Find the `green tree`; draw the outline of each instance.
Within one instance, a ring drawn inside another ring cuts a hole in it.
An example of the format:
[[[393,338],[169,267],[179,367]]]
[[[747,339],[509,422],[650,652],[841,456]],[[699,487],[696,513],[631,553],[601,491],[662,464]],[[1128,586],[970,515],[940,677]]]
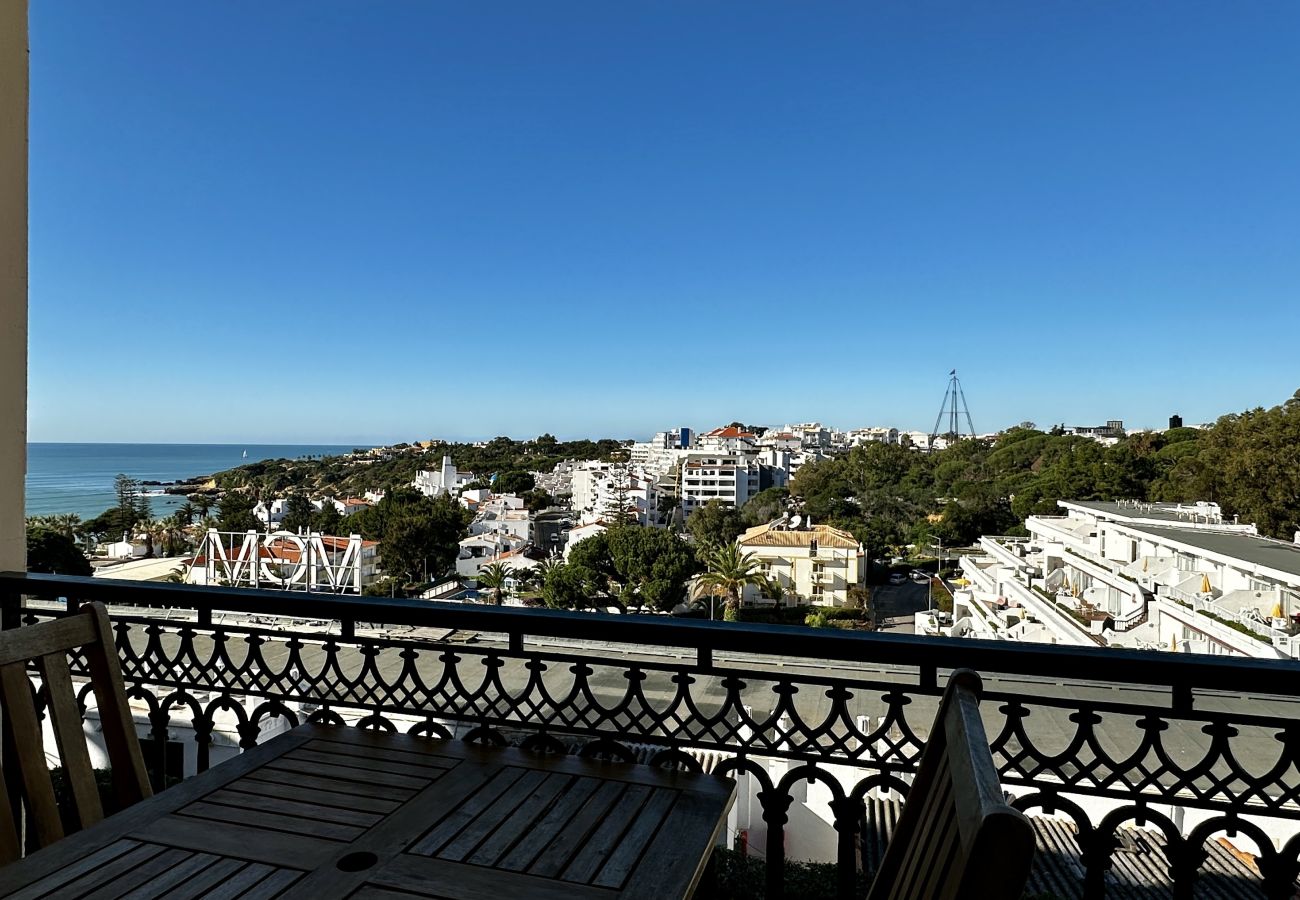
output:
[[[296,533],[310,529],[315,511],[310,501],[304,493],[296,491],[289,495],[286,502],[285,511],[281,521],[281,527],[285,530]]]
[[[760,569],[758,561],[750,554],[742,552],[735,543],[721,545],[704,556],[706,570],[696,578],[696,597],[704,595],[721,595],[724,599],[724,620],[733,621],[737,618],[742,593],[745,586],[753,585],[762,589],[768,584]]]
[[[616,580],[617,573],[609,545],[609,531],[598,532],[578,542],[569,550],[567,562],[569,566],[581,572],[594,592],[610,594],[612,581]]]
[[[553,496],[543,489],[539,488],[534,488],[523,495],[526,509],[533,513],[541,512],[555,505],[557,501]]]
[[[775,520],[785,514],[790,502],[790,491],[782,486],[764,490],[752,497],[740,509],[740,520],[746,528],[762,525]]]
[[[27,553],[27,571],[32,572],[67,575],[90,576],[93,572],[92,566],[73,539],[58,531],[43,527],[28,528],[26,533]]]
[[[496,481],[491,488],[497,493],[510,493],[522,495],[531,490],[535,487],[535,477],[527,471],[510,471],[498,475]]]
[[[719,547],[733,543],[744,529],[743,519],[739,511],[717,499],[713,499],[690,514],[686,521],[686,526],[701,552],[707,553]]]
[[[503,604],[505,590],[507,581],[510,577],[510,571],[501,562],[494,562],[478,570],[477,583],[480,588],[485,588],[490,591],[493,605],[499,606]]]
[[[188,500],[175,510],[174,514],[181,525],[186,526],[191,525],[198,514],[197,505]],[[206,515],[206,509],[203,514]]]
[[[616,580],[624,587],[622,594],[624,605],[650,606],[661,611],[668,611],[685,599],[687,582],[700,568],[691,547],[674,533],[660,528],[628,525],[609,529],[606,533],[609,555],[613,565]]]
[[[310,521],[311,528],[322,535],[335,536],[342,534],[344,524],[344,518],[333,503],[328,499],[322,502],[322,507],[312,513]]]
[[[542,597],[545,604],[552,609],[580,609],[590,606],[594,592],[594,586],[589,579],[589,572],[579,567],[567,564],[557,564],[547,573],[542,588]]]
[[[355,514],[346,520],[345,527],[367,539],[380,541],[380,553],[385,571],[413,582],[428,576],[436,578],[453,564],[459,550],[458,541],[466,535],[470,514],[448,495],[431,498],[409,488],[393,486],[378,503]]]
[[[253,512],[254,504],[250,496],[242,492],[231,490],[222,495],[218,508],[218,529],[227,532],[245,532],[250,530],[259,531],[262,525]]]

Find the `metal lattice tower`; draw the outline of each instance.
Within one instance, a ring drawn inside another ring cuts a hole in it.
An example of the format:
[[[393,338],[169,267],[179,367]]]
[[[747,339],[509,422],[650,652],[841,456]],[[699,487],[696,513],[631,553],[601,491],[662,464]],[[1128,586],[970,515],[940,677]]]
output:
[[[975,432],[964,393],[955,368],[950,373],[950,380],[933,429],[930,436],[931,448],[937,438],[941,436],[951,441],[958,439],[963,436],[960,427],[960,419],[964,416],[970,437],[974,438]],[[946,415],[948,419],[948,431],[940,433],[940,428]]]

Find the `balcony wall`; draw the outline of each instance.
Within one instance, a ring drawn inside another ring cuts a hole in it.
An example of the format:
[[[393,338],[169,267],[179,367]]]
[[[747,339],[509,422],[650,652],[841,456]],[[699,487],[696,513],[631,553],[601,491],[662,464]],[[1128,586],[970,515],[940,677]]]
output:
[[[1070,822],[1080,853],[1069,865],[1084,873],[1087,896],[1102,896],[1131,824],[1160,828],[1177,895],[1191,896],[1212,835],[1228,832],[1257,853],[1268,896],[1290,897],[1300,858],[1300,724],[1300,667],[1293,663],[986,641],[871,634],[431,603],[17,575],[0,577],[5,628],[58,616],[88,599],[110,602],[128,686],[149,723],[149,741],[160,746],[183,732],[193,743],[197,769],[215,763],[211,738],[223,721],[243,749],[305,718],[490,743],[517,742],[530,748],[709,770],[737,776],[742,790],[731,823],[766,860],[769,897],[780,897],[785,855],[833,858],[841,871],[840,896],[852,896],[868,813],[890,796],[905,796],[948,673],[960,665],[983,673],[983,715],[1003,783],[1019,808]]]

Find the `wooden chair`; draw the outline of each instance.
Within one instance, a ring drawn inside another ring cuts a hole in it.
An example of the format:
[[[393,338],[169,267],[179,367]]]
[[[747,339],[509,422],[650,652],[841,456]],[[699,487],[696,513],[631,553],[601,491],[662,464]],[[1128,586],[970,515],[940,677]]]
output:
[[[980,678],[974,671],[956,670],[949,681],[901,816],[868,895],[869,900],[1019,900],[1028,877],[1036,840],[1028,818],[1005,802],[979,712]]]
[[[47,695],[46,710],[58,748],[71,801],[70,810],[77,827],[84,828],[103,819],[103,811],[69,666],[68,653],[78,650],[88,664],[118,802],[123,808],[152,794],[128,702],[109,620],[102,603],[91,603],[74,614],[53,621],[0,632],[0,694],[5,732],[6,761],[15,761],[21,774],[22,793],[37,844],[43,847],[65,836],[42,739],[42,724],[37,714],[33,686],[28,675],[28,663],[34,661]],[[8,779],[0,778],[0,865],[21,857],[15,802],[5,784],[18,782],[11,771]]]

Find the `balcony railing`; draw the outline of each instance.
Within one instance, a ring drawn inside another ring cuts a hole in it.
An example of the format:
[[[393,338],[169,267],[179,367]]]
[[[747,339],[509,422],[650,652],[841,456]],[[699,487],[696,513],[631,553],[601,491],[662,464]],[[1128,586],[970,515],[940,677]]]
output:
[[[986,725],[1004,785],[1018,807],[1072,820],[1086,896],[1103,896],[1128,822],[1163,831],[1168,875],[1176,896],[1191,896],[1213,834],[1246,835],[1258,849],[1259,888],[1268,897],[1291,897],[1300,863],[1300,665],[1286,662],[667,619],[659,616],[619,616],[45,576],[0,574],[0,621],[6,629],[60,615],[91,599],[109,603],[131,697],[147,707],[152,739],[161,746],[179,717],[192,724],[202,770],[218,720],[233,718],[240,747],[254,747],[273,721],[295,724],[302,718],[493,743],[516,741],[536,750],[649,761],[656,765],[701,768],[701,756],[750,785],[767,834],[755,846],[766,858],[767,897],[781,897],[788,831],[814,820],[796,806],[814,781],[829,798],[825,821],[833,830],[839,897],[855,897],[866,843],[864,810],[876,807],[880,790],[906,793],[948,672],[961,665],[983,673]]]

